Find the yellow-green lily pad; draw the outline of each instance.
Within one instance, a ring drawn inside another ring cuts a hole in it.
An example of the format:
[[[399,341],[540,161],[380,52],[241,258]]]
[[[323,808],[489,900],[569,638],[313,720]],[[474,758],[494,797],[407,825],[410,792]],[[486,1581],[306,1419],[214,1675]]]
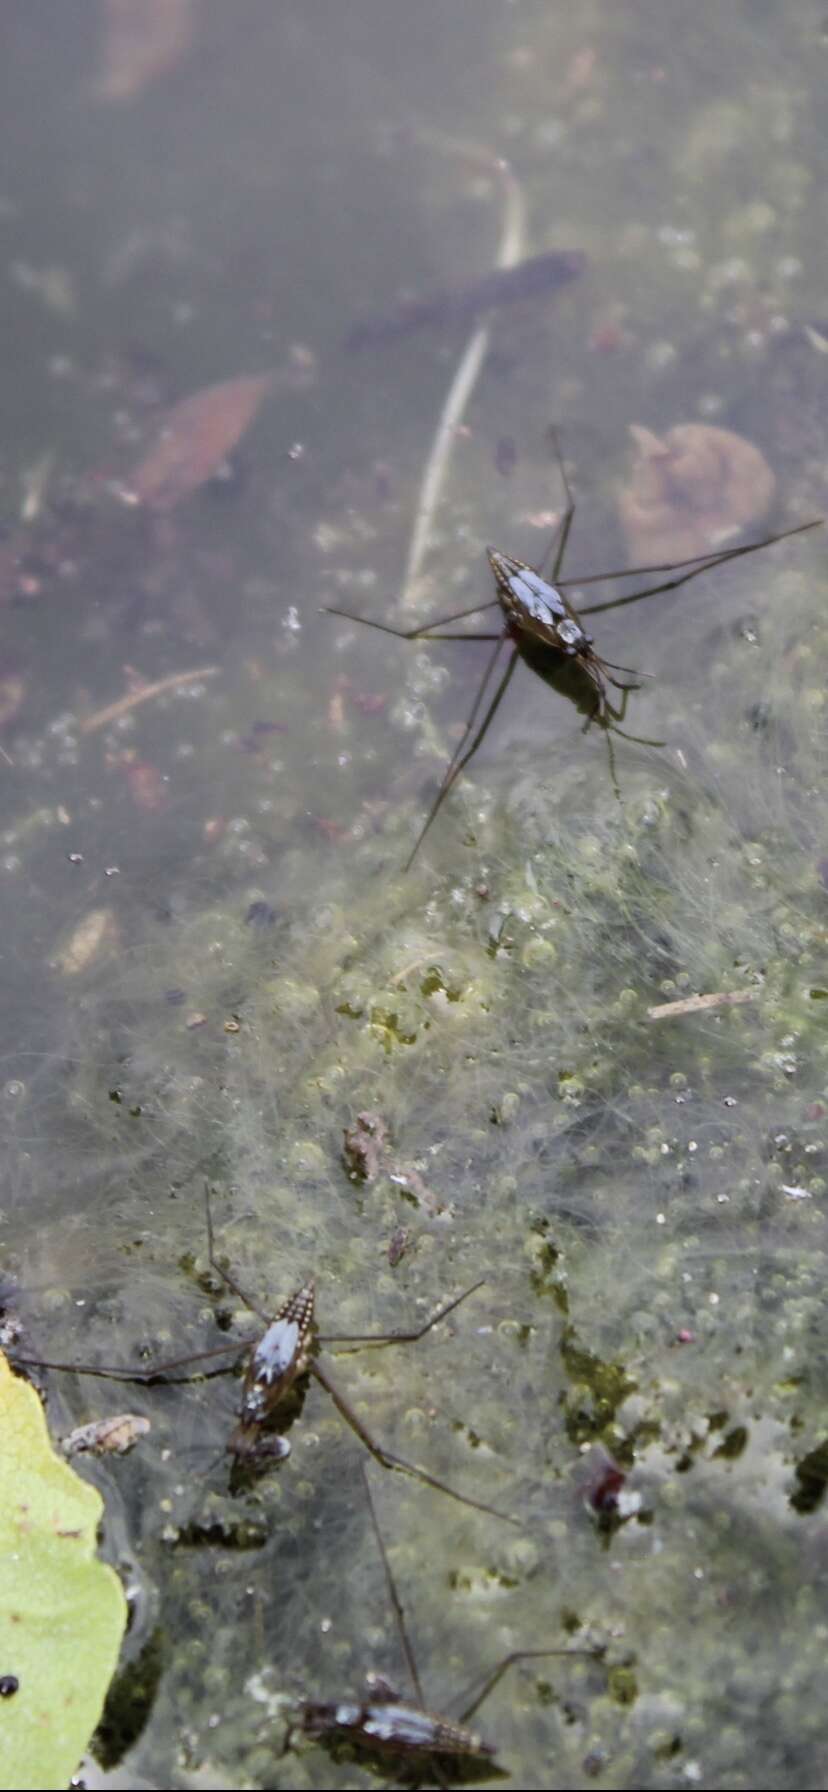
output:
[[[67,1785],[98,1722],[118,1656],[127,1616],[124,1594],[115,1572],[96,1558],[96,1532],[104,1506],[99,1493],[53,1452],[43,1410],[34,1388],[14,1374],[0,1352],[0,1784],[27,1792],[58,1792]]]

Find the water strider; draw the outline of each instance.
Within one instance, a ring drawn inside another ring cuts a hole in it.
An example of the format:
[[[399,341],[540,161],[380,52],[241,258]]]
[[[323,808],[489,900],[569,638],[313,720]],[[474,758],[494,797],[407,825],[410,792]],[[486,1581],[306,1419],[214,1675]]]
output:
[[[12,1353],[11,1364],[62,1370],[144,1385],[185,1382],[227,1372],[246,1353],[240,1414],[226,1447],[232,1458],[233,1474],[287,1458],[291,1446],[278,1427],[292,1423],[303,1403],[303,1379],[311,1375],[326,1390],[338,1412],[374,1458],[385,1468],[401,1471],[460,1502],[522,1528],[520,1520],[452,1487],[415,1463],[386,1449],[373,1435],[316,1358],[319,1347],[338,1343],[358,1348],[383,1347],[419,1341],[483,1285],[482,1279],[440,1308],[416,1329],[383,1334],[318,1334],[315,1317],[315,1287],[312,1279],[291,1294],[273,1317],[264,1313],[216,1258],[209,1191],[205,1185],[208,1260],[213,1270],[242,1302],[266,1324],[260,1337],[233,1340],[207,1350],[182,1356],[141,1369],[118,1366],[72,1363]],[[222,1356],[233,1360],[215,1368],[202,1367]],[[176,1373],[191,1368],[193,1374]]]
[[[440,1786],[445,1785],[444,1770],[479,1776],[481,1768],[499,1773],[495,1746],[469,1727],[470,1721],[510,1667],[520,1662],[560,1656],[603,1660],[605,1645],[582,1648],[547,1647],[512,1650],[500,1659],[463,1701],[457,1719],[433,1713],[427,1707],[412,1646],[405,1623],[403,1610],[374,1507],[367,1473],[362,1469],[371,1522],[383,1567],[390,1603],[416,1698],[406,1700],[390,1683],[376,1673],[367,1675],[363,1696],[326,1702],[305,1699],[300,1702],[297,1716],[287,1729],[282,1753],[288,1753],[297,1734],[333,1750],[348,1743],[357,1755],[389,1763],[396,1759],[404,1771],[430,1768]]]
[[[451,788],[477,752],[505,695],[519,658],[585,715],[585,728],[595,722],[605,731],[614,790],[619,795],[610,735],[617,734],[638,744],[660,746],[665,743],[627,734],[622,727],[629,693],[639,687],[635,680],[645,675],[607,661],[598,654],[582,619],[674,590],[707,571],[820,525],[821,517],[754,542],[671,563],[609,571],[576,578],[561,578],[561,571],[576,508],[557,443],[552,436],[567,500],[561,519],[539,569],[493,548],[486,549],[496,588],[495,599],[406,630],[330,605],[328,612],[408,640],[488,641],[494,645],[460,740],[448,764],[436,796],[403,869],[408,870]],[[669,575],[637,591],[576,610],[566,594],[567,588],[654,574]],[[444,632],[447,625],[499,606],[503,620],[498,632]],[[503,646],[509,646],[508,659],[479,722]],[[623,694],[618,705],[609,700],[608,684]],[[634,681],[626,684],[612,675],[620,670]],[[542,567],[551,557],[551,570],[547,580]]]

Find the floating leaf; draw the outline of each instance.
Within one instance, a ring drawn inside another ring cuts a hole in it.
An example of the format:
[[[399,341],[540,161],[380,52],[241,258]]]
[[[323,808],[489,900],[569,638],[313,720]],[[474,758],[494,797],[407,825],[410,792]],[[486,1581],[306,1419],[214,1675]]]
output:
[[[96,1532],[102,1513],[102,1497],[52,1451],[42,1406],[33,1387],[14,1375],[0,1352],[0,1692],[0,1785],[26,1792],[49,1792],[66,1786],[101,1715],[105,1694],[116,1664],[127,1615],[124,1594],[114,1570],[95,1559]]]
[[[139,502],[158,510],[170,510],[214,475],[251,425],[261,405],[274,386],[272,373],[225,380],[188,396],[169,410],[150,448],[128,480],[125,494],[131,502]]]

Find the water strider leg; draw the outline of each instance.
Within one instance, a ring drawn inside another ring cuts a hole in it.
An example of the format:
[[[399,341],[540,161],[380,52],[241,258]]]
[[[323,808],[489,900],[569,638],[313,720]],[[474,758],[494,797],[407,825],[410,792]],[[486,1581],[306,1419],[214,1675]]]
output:
[[[515,647],[482,723],[478,729],[471,744],[459,757],[455,754],[450,762],[434,802],[422,827],[403,870],[409,870],[426,835],[454,783],[479,748],[502,700],[514,671],[519,655]],[[483,690],[491,675],[497,655],[493,655],[484,678],[484,683],[475,700],[471,716],[476,716],[479,710]]]
[[[619,726],[613,720],[612,727],[608,725],[606,731],[609,739],[610,732],[632,743],[657,748],[665,748],[668,744],[665,740],[634,736]]]
[[[815,529],[818,523],[799,523],[798,529],[785,529],[780,536],[769,536],[766,541],[752,541],[747,548],[723,548],[722,553],[683,573],[679,579],[663,579],[660,584],[650,584],[642,591],[629,591],[626,597],[612,597],[602,604],[589,604],[578,613],[582,616],[596,616],[608,609],[624,609],[625,604],[638,604],[643,597],[658,597],[662,591],[676,591],[684,584],[690,584],[690,579],[697,579],[699,573],[711,572],[726,562],[746,554],[755,554],[756,550],[769,547],[776,541],[782,541],[787,536],[799,536],[804,529]],[[598,579],[581,579],[581,584],[595,584]],[[677,561],[677,567],[685,563]],[[621,577],[616,572],[612,577]]]
[[[654,675],[632,668],[615,663],[606,661],[602,655],[601,660],[602,667],[615,671],[620,671],[626,673],[635,678],[641,678],[652,679]],[[624,686],[619,684],[614,680],[610,680],[620,689],[638,689],[638,686]]]
[[[622,801],[612,736],[616,734],[634,744],[663,748],[667,742],[646,737],[634,736],[618,725],[624,720],[629,694],[638,686],[622,684],[615,680],[609,680],[622,694],[621,703],[616,707],[609,702],[606,689],[606,681],[603,676],[596,680],[596,703],[583,724],[582,733],[586,733],[596,720],[603,730],[606,745],[610,777],[614,795],[618,801]]]
[[[565,494],[566,503],[563,515],[537,570],[540,576],[543,576],[543,566],[550,557],[557,538],[557,548],[551,568],[550,581],[553,586],[557,585],[576,509],[575,501],[568,480],[556,429],[550,428],[549,435],[557,462]]]
[[[362,1472],[371,1523],[381,1559],[389,1597],[409,1674],[420,1709],[424,1711],[427,1707],[412,1645],[405,1625],[404,1612],[390,1564],[374,1506],[367,1471],[363,1463]],[[449,1783],[436,1759],[432,1756],[429,1763],[430,1770],[439,1787],[447,1790]]]
[[[499,608],[499,600],[496,598],[488,601],[414,627],[408,630],[398,628],[375,619],[364,617],[339,607],[325,606],[325,613],[335,615],[390,634],[400,639],[411,640],[428,637],[430,631],[466,617],[479,614],[490,608]],[[445,638],[476,638],[462,635],[457,637],[442,637]],[[480,638],[493,638],[485,636]]]
[[[462,1724],[466,1724],[493,1690],[510,1666],[520,1661],[556,1656],[561,1657],[587,1657],[598,1660],[604,1651],[600,1648],[572,1649],[564,1647],[539,1649],[525,1649],[512,1651],[500,1660],[488,1674],[470,1702],[465,1705],[457,1721]]]
[[[440,641],[491,642],[503,640],[503,634],[483,633],[463,631],[454,632],[432,631],[417,638],[429,641],[435,640]]]
[[[352,1407],[316,1360],[308,1364],[310,1372],[325,1389],[341,1416],[354,1432],[375,1460],[383,1467],[406,1473],[461,1503],[488,1514],[519,1528],[524,1528],[520,1520],[483,1502],[464,1494],[432,1475],[419,1465],[389,1451],[374,1438]]]
[[[825,518],[819,518],[773,534],[760,540],[734,547],[714,550],[673,563],[660,563],[621,569],[579,577],[572,576],[557,582],[564,586],[575,585],[582,586],[606,580],[665,572],[673,572],[689,566],[695,566],[702,570],[754,552],[788,538],[824,525]]]
[[[113,1380],[145,1385],[166,1381],[175,1370],[232,1353],[234,1359],[253,1346],[257,1340],[250,1338],[228,1341],[205,1351],[188,1354],[140,1369],[128,1370],[119,1365],[95,1365],[16,1355],[10,1356],[11,1366],[21,1365],[90,1375]],[[171,1385],[202,1379],[229,1372],[235,1365],[232,1359],[228,1364],[209,1370],[198,1370],[191,1376],[174,1376]]]
[[[442,800],[441,792],[445,792],[453,781],[454,769],[479,713],[497,661],[502,644],[507,637],[505,629],[501,634],[490,638],[497,644],[487,664],[470,712],[457,745],[446,766],[434,811],[429,820],[433,820]],[[426,829],[424,827],[413,852],[417,851]],[[413,854],[404,868],[407,871],[413,861]]]
[[[659,748],[665,747],[667,743],[662,740],[633,736],[618,725],[625,720],[629,694],[640,687],[633,685],[626,685],[611,679],[610,681],[622,694],[621,703],[615,706],[609,702],[604,682],[598,687],[599,697],[595,709],[587,720],[583,732],[597,716],[608,737],[610,732],[634,743]]]
[[[206,1181],[204,1189],[208,1246],[208,1261],[215,1272],[250,1311],[255,1314],[268,1326],[271,1321],[271,1316],[267,1314],[250,1298],[237,1281],[217,1260],[214,1249],[214,1238],[209,1189]]]
[[[613,792],[618,802],[622,802],[620,787],[618,780],[615,754],[611,736],[611,731],[604,716],[603,730],[607,748],[608,764]]]
[[[211,1361],[220,1356],[232,1355],[233,1360],[226,1365],[212,1370],[196,1370],[192,1376],[173,1376],[176,1382],[205,1379],[210,1375],[229,1372],[237,1358],[256,1343],[257,1339],[235,1339],[201,1352],[189,1353],[146,1368],[129,1370],[113,1365],[87,1365],[33,1357],[15,1356],[14,1360],[26,1366],[41,1367],[93,1375],[103,1378],[146,1385],[165,1380],[176,1370]],[[218,1263],[215,1254],[209,1187],[205,1181],[205,1204],[208,1242],[208,1261],[215,1272],[248,1308],[269,1325],[270,1320],[245,1293],[233,1276]]]
[[[385,1347],[391,1345],[418,1341],[460,1305],[464,1301],[485,1285],[485,1277],[481,1279],[434,1313],[417,1329],[393,1332],[388,1334],[328,1334],[319,1337],[319,1344],[325,1346],[335,1343],[349,1343],[367,1346]]]
[[[413,1650],[405,1623],[403,1607],[400,1600],[377,1517],[366,1466],[362,1463],[361,1467],[371,1523],[381,1559],[391,1604],[414,1691],[421,1707],[425,1710],[425,1700]]]

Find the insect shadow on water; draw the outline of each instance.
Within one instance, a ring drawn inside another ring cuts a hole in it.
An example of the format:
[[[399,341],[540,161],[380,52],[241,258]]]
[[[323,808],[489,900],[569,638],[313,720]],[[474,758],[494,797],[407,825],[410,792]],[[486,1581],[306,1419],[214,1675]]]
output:
[[[554,1657],[584,1657],[600,1661],[605,1655],[605,1646],[528,1648],[509,1651],[458,1702],[461,1709],[457,1718],[434,1714],[427,1706],[400,1599],[373,1502],[368,1475],[362,1467],[371,1524],[377,1544],[396,1626],[415,1697],[409,1701],[379,1674],[367,1675],[363,1697],[324,1702],[302,1699],[296,1717],[287,1728],[282,1753],[288,1753],[297,1734],[334,1752],[346,1744],[367,1763],[397,1764],[408,1785],[417,1784],[428,1769],[441,1787],[458,1778],[501,1776],[494,1746],[468,1725],[510,1667],[521,1662]]]
[[[215,1273],[267,1327],[261,1337],[231,1340],[207,1350],[177,1357],[143,1368],[73,1363],[13,1354],[13,1365],[61,1370],[131,1383],[176,1385],[230,1372],[246,1354],[239,1418],[225,1448],[231,1457],[231,1491],[236,1491],[266,1465],[286,1459],[292,1448],[282,1432],[300,1415],[309,1376],[314,1378],[326,1391],[340,1415],[380,1466],[407,1474],[459,1502],[523,1529],[522,1520],[456,1489],[416,1463],[389,1450],[377,1440],[319,1362],[316,1353],[321,1346],[340,1344],[355,1349],[388,1347],[420,1341],[485,1283],[480,1280],[437,1310],[419,1328],[376,1334],[318,1334],[315,1317],[315,1285],[312,1278],[291,1294],[273,1316],[264,1313],[216,1257],[209,1189],[204,1185],[209,1264]],[[221,1356],[234,1360],[210,1367]]]
[[[616,734],[637,744],[659,747],[666,743],[626,733],[622,726],[630,692],[640,688],[636,680],[647,675],[608,661],[595,652],[593,637],[583,628],[582,617],[617,609],[674,590],[705,572],[822,524],[819,518],[741,546],[713,551],[687,560],[563,578],[561,572],[576,508],[555,432],[550,432],[565,492],[565,508],[546,552],[537,568],[491,547],[486,550],[496,587],[496,598],[406,630],[335,606],[326,606],[327,612],[407,640],[448,640],[489,642],[494,644],[460,740],[448,764],[440,786],[403,869],[408,871],[451,788],[477,752],[506,693],[519,658],[585,715],[584,730],[597,723],[605,733],[613,789],[620,800],[611,735]],[[576,610],[566,595],[566,588],[653,574],[670,575],[640,590]],[[499,606],[504,622],[498,632],[445,632],[446,626]],[[501,651],[506,643],[511,647],[506,665],[489,697]],[[608,685],[621,692],[620,704],[611,702]],[[626,684],[612,675],[620,670],[634,681]],[[548,579],[542,568],[550,562]]]

